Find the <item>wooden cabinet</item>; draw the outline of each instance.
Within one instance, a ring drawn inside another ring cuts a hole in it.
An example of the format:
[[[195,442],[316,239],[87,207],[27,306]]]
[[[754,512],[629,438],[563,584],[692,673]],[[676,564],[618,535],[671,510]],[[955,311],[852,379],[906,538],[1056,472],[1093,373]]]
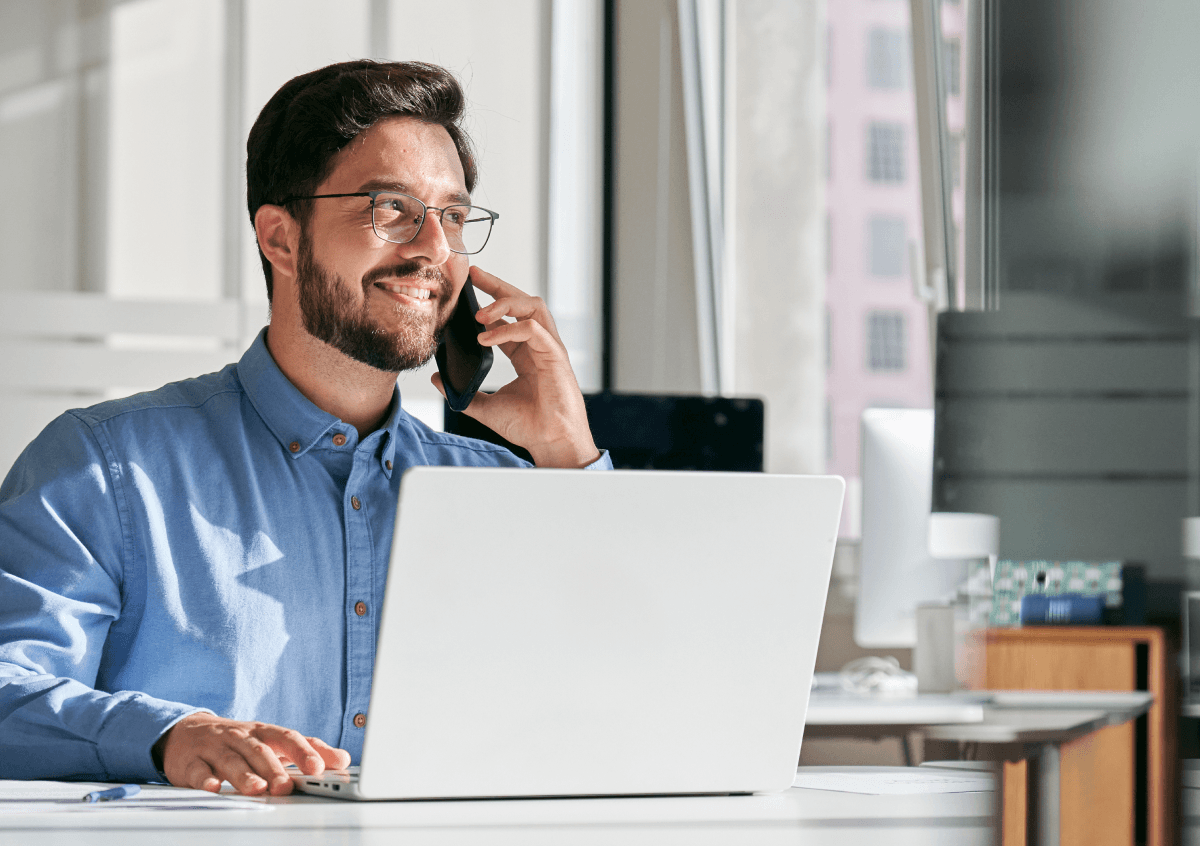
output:
[[[1161,629],[1145,627],[1032,627],[1017,629],[992,629],[985,631],[981,687],[992,689],[1063,690],[1149,690],[1156,698],[1146,718],[1146,742],[1144,750],[1146,846],[1168,846],[1176,841],[1177,695],[1164,634]],[[1062,844],[1134,844],[1138,756],[1135,723],[1112,726],[1063,746],[1061,757],[1060,831]],[[1004,763],[1003,844],[1019,846],[1026,843],[1024,802],[1028,788],[1028,765],[1020,760]],[[1144,670],[1139,684],[1139,659]]]

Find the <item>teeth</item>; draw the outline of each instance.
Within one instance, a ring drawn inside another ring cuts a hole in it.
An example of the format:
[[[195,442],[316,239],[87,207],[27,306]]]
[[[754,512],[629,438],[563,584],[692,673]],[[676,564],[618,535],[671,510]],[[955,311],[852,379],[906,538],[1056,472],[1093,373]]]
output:
[[[431,291],[427,289],[403,286],[391,284],[381,283],[380,286],[389,291],[418,299],[428,299],[431,295]]]

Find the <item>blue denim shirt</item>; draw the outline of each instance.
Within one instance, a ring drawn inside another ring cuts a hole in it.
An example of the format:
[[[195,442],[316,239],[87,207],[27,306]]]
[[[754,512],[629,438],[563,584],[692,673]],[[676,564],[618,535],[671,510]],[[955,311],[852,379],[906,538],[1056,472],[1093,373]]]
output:
[[[365,730],[354,725],[355,714],[366,714],[400,478],[407,467],[422,465],[530,466],[501,447],[432,430],[401,409],[397,390],[386,424],[360,441],[356,429],[313,405],[281,373],[266,347],[264,332],[235,366],[147,393],[65,413],[49,425],[21,456],[0,488],[0,778],[157,779],[150,749],[160,735],[186,714],[205,709],[226,717],[280,724],[348,750],[357,764]],[[612,467],[606,453],[593,467]]]

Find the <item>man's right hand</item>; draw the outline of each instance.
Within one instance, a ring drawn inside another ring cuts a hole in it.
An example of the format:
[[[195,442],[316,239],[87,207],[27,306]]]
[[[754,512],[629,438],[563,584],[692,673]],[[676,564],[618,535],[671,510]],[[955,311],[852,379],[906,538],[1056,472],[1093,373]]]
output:
[[[218,792],[224,779],[242,794],[257,795],[268,791],[273,795],[285,795],[292,791],[292,780],[283,767],[293,762],[305,775],[319,775],[327,768],[338,769],[348,767],[351,759],[348,752],[330,746],[318,738],[306,737],[296,731],[264,723],[229,720],[206,713],[194,713],[180,720],[155,743],[154,752],[172,785]]]

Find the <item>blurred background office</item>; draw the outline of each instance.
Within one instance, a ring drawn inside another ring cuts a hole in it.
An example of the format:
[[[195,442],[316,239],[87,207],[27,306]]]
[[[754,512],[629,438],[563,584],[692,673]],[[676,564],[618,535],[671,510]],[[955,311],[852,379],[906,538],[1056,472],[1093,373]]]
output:
[[[852,641],[859,526],[860,418],[870,408],[935,408],[934,508],[999,515],[1002,557],[1116,559],[1146,566],[1152,619],[1177,626],[1180,591],[1188,582],[1179,521],[1200,513],[1200,352],[1196,324],[1200,72],[1192,58],[1200,27],[1200,5],[1190,0],[1005,0],[989,4],[996,15],[982,54],[969,55],[968,26],[975,0],[942,1],[937,22],[951,300],[940,304],[927,279],[910,8],[905,0],[478,0],[447,4],[378,0],[0,0],[0,427],[0,471],[58,411],[211,370],[235,360],[266,319],[266,295],[244,202],[244,137],[263,103],[287,78],[328,63],[359,57],[433,60],[459,73],[468,93],[482,176],[474,199],[502,215],[479,266],[549,300],[584,390],[755,397],[765,401],[764,468],[770,472],[833,472],[847,477],[850,492],[827,610],[819,669],[835,669],[862,652]],[[400,376],[405,406],[438,427],[443,408],[424,371]],[[993,111],[973,113],[967,100],[973,69],[987,78]],[[962,311],[973,279],[981,285],[976,311]],[[496,387],[510,372],[501,364],[487,384]]]

